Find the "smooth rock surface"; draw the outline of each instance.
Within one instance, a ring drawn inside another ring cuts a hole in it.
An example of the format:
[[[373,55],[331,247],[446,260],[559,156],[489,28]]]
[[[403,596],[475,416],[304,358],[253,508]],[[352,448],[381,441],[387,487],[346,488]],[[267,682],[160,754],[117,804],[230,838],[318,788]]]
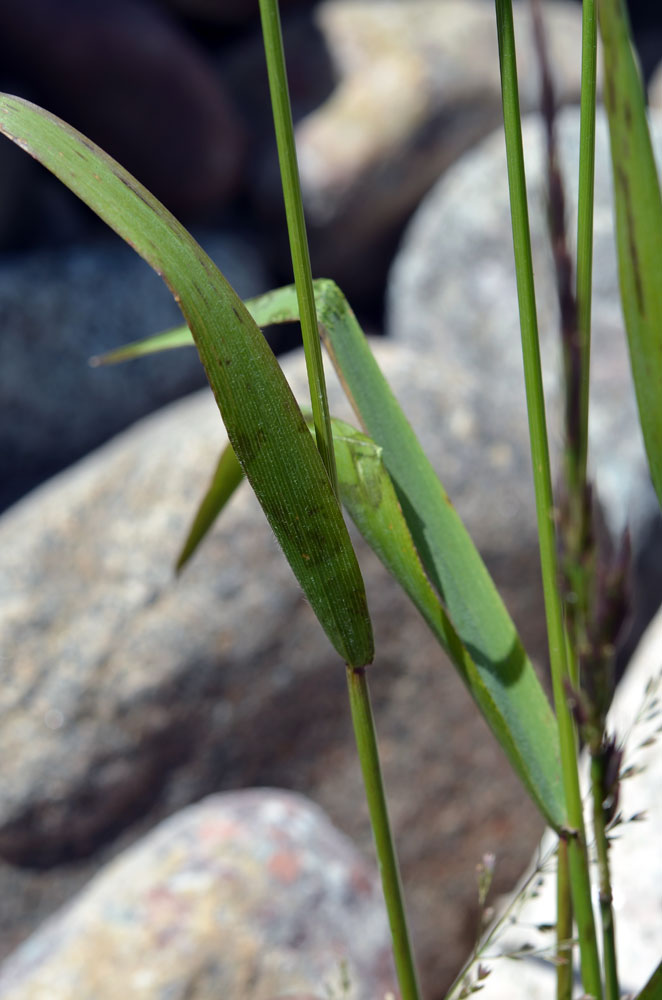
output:
[[[247,488],[241,489],[181,579],[173,580],[172,564],[222,444],[224,434],[210,394],[204,392],[150,417],[7,512],[0,522],[0,652],[5,674],[0,694],[0,756],[13,763],[0,775],[0,851],[8,863],[0,869],[2,939],[14,941],[54,905],[113,849],[113,838],[124,829],[124,843],[142,827],[214,790],[272,784],[309,793],[366,852],[373,851],[348,710],[344,670],[319,629]],[[359,547],[375,629],[377,658],[370,675],[387,785],[424,977],[431,996],[439,996],[462,961],[472,940],[476,894],[473,868],[487,849],[497,852],[500,892],[513,885],[540,834],[540,823],[459,681],[417,615],[372,556]],[[487,522],[498,500],[491,494],[469,526],[485,549],[529,651],[544,660],[546,647],[538,581],[537,549],[522,532],[513,551],[504,550]],[[414,426],[422,431],[438,466],[446,444],[438,431],[452,420],[435,365],[421,362],[421,351],[379,341],[375,349]],[[285,373],[303,396],[303,358],[297,354],[286,360]],[[336,381],[331,381],[332,410],[347,417]]]
[[[489,517],[494,522],[501,517],[502,531],[536,530],[529,500],[530,462],[503,134],[498,131],[452,168],[424,200],[409,226],[391,272],[387,316],[387,333],[438,356],[439,388],[452,412],[451,423],[441,429],[446,450],[442,472],[469,465],[474,473],[451,495],[459,506],[479,507],[493,491],[502,499]],[[659,511],[648,475],[632,386],[620,303],[613,232],[609,146],[605,117],[600,113],[597,131],[592,366],[589,461],[611,529],[618,533],[629,521],[637,554],[644,560],[655,532],[659,532]],[[544,381],[553,455],[558,459],[560,428],[560,356],[557,295],[546,221],[546,172],[542,127],[535,117],[524,123],[524,141]],[[569,108],[558,119],[559,153],[565,181],[570,243],[574,245],[578,158],[578,111]],[[650,618],[662,595],[662,581],[658,568],[651,564],[636,600]],[[656,149],[662,155],[662,119],[653,118]]]
[[[611,729],[624,744],[623,769],[633,766],[637,773],[621,783],[619,809],[626,822],[614,830],[610,856],[620,985],[623,995],[637,996],[661,959],[662,923],[662,855],[659,848],[659,833],[662,822],[662,755],[660,748],[662,677],[662,614],[658,613],[645,634],[614,700],[610,716]],[[538,956],[526,957],[516,963],[500,958],[487,962],[492,971],[482,995],[488,1000],[547,1000],[554,995],[555,974],[552,967]],[[526,945],[548,953],[554,934],[536,932],[537,925],[554,923],[556,909],[555,879],[548,875],[536,886],[537,894],[524,899],[515,923],[500,933],[489,954],[505,955],[519,951]],[[555,847],[554,837],[546,834],[541,849],[543,856]],[[633,815],[645,818],[628,822]]]
[[[452,162],[502,121],[496,30],[493,5],[480,0],[409,0],[400,3],[327,0],[319,4],[314,13],[338,80],[330,98],[297,125],[297,142],[303,191],[317,273],[333,276],[349,293],[370,282],[375,265],[393,251],[396,235],[425,192]],[[578,99],[580,78],[581,12],[574,3],[545,4],[545,18],[552,62],[562,102]],[[529,4],[515,4],[515,14],[522,109],[535,109],[539,102],[538,63],[532,43]]]
[[[89,357],[181,322],[181,315],[165,285],[131,249],[119,243],[83,248],[11,256],[0,263],[0,509],[37,484],[74,461],[141,416],[205,383],[205,377],[196,354],[166,354],[101,371],[89,369]],[[265,279],[258,256],[239,239],[202,234],[202,243],[242,296],[264,291]]]
[[[347,1000],[383,997],[395,987],[387,920],[377,872],[363,860],[349,840],[334,828],[319,809],[299,796],[270,790],[253,790],[214,796],[171,817],[102,871],[63,911],[57,913],[0,970],[0,996],[5,1000],[118,1000],[124,996],[145,1000],[185,997],[189,1000],[259,1000],[305,992],[339,995],[345,981]]]

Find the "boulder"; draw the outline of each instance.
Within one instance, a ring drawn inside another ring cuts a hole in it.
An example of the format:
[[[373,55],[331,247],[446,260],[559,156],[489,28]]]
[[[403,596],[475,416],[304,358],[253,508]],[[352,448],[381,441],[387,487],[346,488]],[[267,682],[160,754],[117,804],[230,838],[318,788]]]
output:
[[[451,494],[460,508],[490,509],[489,521],[500,532],[536,532],[530,498],[530,462],[504,142],[499,130],[449,170],[421,204],[408,228],[391,271],[388,293],[387,333],[437,357],[438,391],[445,397],[452,417],[442,429],[445,445],[443,475],[453,478],[455,467],[473,469]],[[593,321],[589,462],[610,527],[616,534],[629,522],[641,568],[636,600],[638,615],[633,634],[638,634],[662,598],[659,509],[649,479],[632,386],[620,302],[613,228],[611,165],[606,120],[601,112],[597,122]],[[536,117],[524,122],[523,132],[544,382],[554,464],[558,468],[560,437],[560,346],[557,291],[546,221],[546,161],[542,126]],[[578,164],[579,111],[569,108],[558,117],[559,155],[565,182],[570,244],[574,244]],[[662,119],[652,117],[657,152],[662,154]]]
[[[322,634],[247,487],[241,489],[180,579],[174,580],[172,565],[225,437],[211,394],[203,392],[152,415],[19,503],[0,519],[0,654],[5,674],[0,693],[0,756],[11,763],[0,776],[0,910],[3,941],[14,940],[57,903],[107,857],[160,818],[213,791],[263,785],[284,787],[310,794],[366,853],[373,850],[348,710],[344,668]],[[375,628],[377,657],[369,672],[393,820],[425,984],[437,996],[455,973],[472,942],[476,899],[474,868],[486,850],[498,854],[497,884],[503,892],[515,882],[540,834],[541,823],[449,664],[415,612],[373,556],[359,548]],[[424,431],[434,463],[441,464],[446,441],[437,431],[452,419],[447,400],[438,391],[438,371],[415,349],[379,341],[374,349],[416,429]],[[546,646],[535,546],[513,532],[518,548],[486,553],[530,651],[544,660]],[[285,360],[285,373],[303,399],[306,368],[299,352]],[[468,526],[483,541],[491,537],[488,508]],[[351,418],[336,381],[331,379],[332,409]]]
[[[315,991],[316,996],[341,995],[349,1000],[385,996],[394,989],[394,974],[387,921],[377,871],[365,862],[350,841],[336,830],[318,808],[297,795],[269,790],[253,790],[213,796],[171,817],[101,871],[64,910],[56,914],[5,963],[0,973],[0,996],[5,1000],[28,1000],[44,994],[51,1000],[93,997],[97,1000],[116,1000],[123,995],[149,1000],[173,996],[199,1000],[245,1000],[249,995],[259,1000]]]
[[[164,355],[128,366],[104,370],[103,375],[88,366],[90,356],[181,322],[181,315],[165,285],[131,249],[119,243],[6,257],[0,265],[0,405],[4,417],[0,423],[0,510],[27,491],[153,409],[206,383],[196,355]],[[265,281],[258,256],[240,239],[202,233],[202,242],[240,293],[248,296],[263,290]]]

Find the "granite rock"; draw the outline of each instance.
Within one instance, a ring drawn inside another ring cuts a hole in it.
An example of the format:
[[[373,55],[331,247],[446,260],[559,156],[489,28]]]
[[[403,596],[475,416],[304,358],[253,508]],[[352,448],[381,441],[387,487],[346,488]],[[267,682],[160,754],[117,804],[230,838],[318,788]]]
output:
[[[0,653],[5,675],[0,695],[0,755],[12,763],[0,776],[0,915],[4,940],[17,938],[66,895],[68,877],[72,885],[110,854],[145,826],[214,790],[271,784],[309,793],[366,852],[373,850],[348,713],[344,670],[316,624],[248,489],[241,489],[181,579],[173,580],[173,562],[224,438],[211,394],[204,392],[154,414],[18,504],[0,519]],[[540,833],[540,822],[457,678],[414,610],[365,547],[359,547],[379,653],[370,675],[387,785],[425,982],[434,996],[449,982],[471,944],[475,909],[474,866],[487,849],[499,854],[498,884],[504,891],[513,884]],[[434,463],[440,465],[444,442],[436,430],[450,419],[434,365],[421,362],[421,351],[380,341],[374,348],[416,428],[424,430]],[[522,533],[513,552],[488,547],[489,561],[531,654],[544,659],[545,641],[536,549]],[[299,353],[285,361],[286,375],[303,398],[306,368]],[[469,525],[482,543],[491,537],[483,510]],[[336,381],[330,380],[333,412],[348,416]]]
[[[269,790],[253,790],[214,796],[171,817],[101,871],[64,910],[56,914],[5,963],[0,973],[0,996],[5,1000],[31,1000],[43,996],[53,1000],[116,1000],[127,995],[147,1000],[186,996],[189,1000],[246,1000],[315,992],[319,997],[347,983],[346,1000],[383,997],[395,987],[389,932],[377,871],[363,860],[349,840],[334,828],[319,809],[297,795]]]

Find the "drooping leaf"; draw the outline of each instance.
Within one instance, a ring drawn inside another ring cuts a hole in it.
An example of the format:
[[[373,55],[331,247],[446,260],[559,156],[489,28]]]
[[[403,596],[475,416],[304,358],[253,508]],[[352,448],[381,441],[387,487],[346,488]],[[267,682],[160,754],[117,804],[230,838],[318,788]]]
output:
[[[550,746],[539,742],[540,734],[532,730],[532,719],[544,719],[549,711],[547,700],[530,665],[523,671],[515,689],[501,683],[497,677],[479,668],[461,640],[444,606],[426,576],[390,477],[383,462],[383,449],[363,434],[339,420],[333,420],[335,453],[342,501],[363,536],[410,598],[455,666],[481,712],[540,811],[553,824],[562,816],[557,796],[556,763]]]
[[[232,447],[229,443],[222,452],[207,490],[200,504],[176,562],[176,571],[180,572],[197,549],[200,543],[212,526],[216,518],[242,481],[244,473]]]
[[[620,289],[641,426],[652,478],[661,505],[662,503],[662,197],[646,118],[645,99],[641,78],[634,56],[624,0],[600,0],[599,21],[602,39],[606,82],[604,92],[609,125],[613,173]]]
[[[426,573],[438,593],[461,642],[470,657],[486,691],[503,710],[499,721],[487,719],[504,748],[515,744],[519,759],[526,762],[526,774],[518,767],[518,773],[550,824],[558,829],[566,820],[559,756],[558,734],[554,715],[522,645],[514,625],[479,554],[382,373],[348,303],[336,285],[331,281],[317,283],[319,321],[325,343],[349,398],[369,436],[383,448],[383,462],[393,482],[405,518]]]
[[[165,208],[136,180],[92,142],[50,114],[21,99],[5,95],[0,96],[0,131],[45,165],[138,252],[161,275],[175,297],[193,336],[236,454],[291,565],[322,626],[341,656],[352,665],[363,665],[373,658],[373,642],[363,583],[339,505],[301,413],[273,355],[248,311],[208,256]]]
[[[554,716],[512,622],[475,547],[379,369],[349,305],[333,281],[315,282],[318,314],[326,342],[347,392],[364,424],[379,442],[377,454],[374,443],[352,431],[354,445],[349,448],[350,431],[338,434],[341,422],[333,420],[335,450],[342,501],[370,544],[410,596],[457,667],[481,711],[536,804],[550,824],[558,829],[566,821],[562,794],[557,731]],[[263,325],[296,319],[298,307],[293,285],[246,302],[255,320]],[[371,504],[369,484],[374,483],[373,497],[385,497],[394,489],[404,518],[401,525],[392,504]],[[419,564],[419,556],[442,601],[435,594]],[[399,525],[399,541],[384,524]],[[382,465],[391,475],[385,480],[377,471]],[[182,344],[187,343],[187,330],[179,330]],[[389,512],[378,530],[384,510]]]

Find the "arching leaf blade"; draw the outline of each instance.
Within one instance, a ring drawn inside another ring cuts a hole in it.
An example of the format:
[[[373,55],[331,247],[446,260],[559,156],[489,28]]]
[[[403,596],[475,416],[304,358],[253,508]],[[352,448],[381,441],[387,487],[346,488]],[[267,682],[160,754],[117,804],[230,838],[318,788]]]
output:
[[[511,619],[481,557],[378,366],[367,341],[344,295],[332,280],[315,281],[315,294],[321,333],[346,394],[367,433],[382,449],[382,459],[394,485],[406,523],[426,573],[434,586],[464,647],[489,690],[493,683],[507,691],[515,706],[524,706],[530,690],[539,686],[533,668]],[[557,830],[566,822],[556,721],[546,695],[541,691],[531,700],[526,731],[513,728],[513,737],[523,741],[518,751],[525,757],[531,753],[531,733],[535,741],[536,803],[546,795],[544,815]],[[291,285],[246,303],[259,324],[295,320],[299,313]]]
[[[445,608],[426,576],[392,482],[383,462],[383,449],[368,437],[342,421],[333,420],[335,454],[342,502],[363,536],[412,601],[451,660],[513,767],[538,808],[552,826],[558,826],[564,813],[559,793],[558,760],[552,746],[541,740],[539,726],[547,727],[550,713],[548,700],[530,663],[522,672],[515,686],[506,683],[498,672],[479,669],[460,638]]]
[[[274,356],[246,308],[215,265],[183,227],[144,187],[93,143],[54,116],[21,99],[5,95],[0,96],[0,130],[50,170],[138,252],[160,274],[172,292],[193,335],[233,447],[286,556],[327,635],[344,660],[356,666],[369,662],[373,655],[373,641],[363,583],[339,505],[301,413]]]

